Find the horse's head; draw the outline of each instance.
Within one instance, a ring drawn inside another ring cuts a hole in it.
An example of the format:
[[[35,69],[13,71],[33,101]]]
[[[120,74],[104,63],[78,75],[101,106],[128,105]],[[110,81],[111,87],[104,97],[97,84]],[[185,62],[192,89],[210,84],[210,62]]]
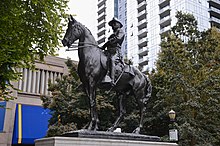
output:
[[[64,37],[62,41],[63,46],[66,47],[64,46],[70,47],[74,42],[75,41],[79,39],[82,32],[80,30],[78,26],[79,26],[79,22],[76,21],[72,16],[71,14],[69,19],[68,17],[69,21],[68,23],[68,27],[67,29]]]

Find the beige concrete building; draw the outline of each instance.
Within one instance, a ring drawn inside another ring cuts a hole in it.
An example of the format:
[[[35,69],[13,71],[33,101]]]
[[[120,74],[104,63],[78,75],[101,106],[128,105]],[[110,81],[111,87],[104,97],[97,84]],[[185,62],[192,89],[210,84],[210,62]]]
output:
[[[14,86],[20,90],[18,91],[13,91],[13,96],[17,97],[17,99],[11,101],[5,102],[0,102],[0,103],[7,108],[0,108],[0,146],[5,146],[29,144],[29,145],[33,144],[34,139],[42,137],[46,132],[48,120],[50,115],[47,109],[43,109],[41,100],[39,95],[52,95],[48,90],[48,80],[50,79],[53,84],[56,78],[60,78],[64,75],[68,73],[68,69],[65,63],[66,59],[61,58],[57,57],[49,57],[51,56],[45,58],[45,63],[37,62],[36,60],[36,70],[20,69],[23,75],[22,79],[15,83],[14,82]]]

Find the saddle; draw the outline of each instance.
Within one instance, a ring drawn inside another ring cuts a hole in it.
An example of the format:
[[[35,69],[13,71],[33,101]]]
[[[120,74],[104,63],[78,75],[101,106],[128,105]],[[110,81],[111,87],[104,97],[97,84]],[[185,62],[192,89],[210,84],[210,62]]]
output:
[[[121,59],[117,58],[115,61],[115,79],[116,81],[120,79],[121,76],[125,73],[127,73],[131,75],[132,76],[136,75],[134,73],[133,66],[132,66],[128,64],[124,64]],[[108,59],[106,54],[106,56],[102,56],[101,54],[101,63],[104,69],[109,70],[108,67]],[[108,71],[102,81],[102,83],[110,83],[111,81],[110,74],[109,76],[109,71]]]

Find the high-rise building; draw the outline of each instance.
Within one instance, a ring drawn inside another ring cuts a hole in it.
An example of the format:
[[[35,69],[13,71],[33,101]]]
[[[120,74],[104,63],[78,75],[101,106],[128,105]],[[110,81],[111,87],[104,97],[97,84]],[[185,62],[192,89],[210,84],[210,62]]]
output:
[[[142,71],[150,70],[155,67],[155,63],[157,59],[158,52],[160,51],[161,34],[166,34],[171,27],[175,25],[176,21],[175,15],[177,11],[180,11],[193,14],[198,22],[198,26],[199,30],[204,30],[209,28],[213,26],[220,28],[220,0],[113,0],[98,0],[98,22],[101,22],[102,19],[104,24],[99,23],[98,28],[98,43],[101,44],[107,41],[107,39],[110,34],[110,29],[106,22],[112,19],[113,16],[117,17],[123,24],[124,26],[123,28],[126,34],[124,42],[122,46],[122,51],[127,58],[132,60],[135,66],[139,66],[142,67]]]
[[[126,31],[127,26],[127,22],[126,5],[125,0],[102,0],[98,0],[98,19],[97,17],[98,24],[97,28],[98,28],[97,36],[98,40],[97,41],[100,46],[104,44],[108,39],[108,38],[112,33],[112,29],[108,24],[109,21],[113,19],[113,17],[115,17],[119,19],[123,25],[123,29],[125,33],[127,33],[127,29]],[[127,40],[126,36],[122,45],[122,51],[124,55],[127,55]],[[120,1],[120,3],[118,2]]]
[[[109,24],[108,23],[107,21],[112,19],[116,14],[117,17],[117,11],[113,11],[117,9],[113,7],[117,7],[117,3],[115,3],[115,2],[111,0],[112,1],[104,0],[98,0],[98,19],[97,17],[98,25],[98,33],[97,31],[98,44],[104,44],[104,43],[107,39],[107,38],[110,34],[111,27],[107,25]]]

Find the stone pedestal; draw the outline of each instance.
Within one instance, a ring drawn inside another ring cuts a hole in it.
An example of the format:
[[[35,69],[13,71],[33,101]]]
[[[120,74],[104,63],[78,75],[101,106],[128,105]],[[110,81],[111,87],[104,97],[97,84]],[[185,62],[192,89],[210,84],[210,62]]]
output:
[[[169,143],[161,142],[159,137],[155,136],[151,136],[138,134],[128,133],[107,132],[101,131],[96,131],[81,130],[77,131],[73,131],[62,135],[63,136],[39,139],[35,141],[35,146],[177,146],[177,144],[173,143]]]
[[[127,140],[109,139],[104,139],[88,138],[70,137],[51,137],[49,138],[45,138],[36,140],[35,142],[35,146],[177,146],[177,144],[173,143],[159,142],[145,141]]]
[[[160,141],[160,137],[156,136],[152,136],[139,134],[131,133],[112,132],[100,131],[92,131],[83,129],[81,130],[75,131],[71,131],[62,135],[62,137],[73,137],[88,138],[105,139],[113,139],[124,140],[128,140],[145,141]]]

